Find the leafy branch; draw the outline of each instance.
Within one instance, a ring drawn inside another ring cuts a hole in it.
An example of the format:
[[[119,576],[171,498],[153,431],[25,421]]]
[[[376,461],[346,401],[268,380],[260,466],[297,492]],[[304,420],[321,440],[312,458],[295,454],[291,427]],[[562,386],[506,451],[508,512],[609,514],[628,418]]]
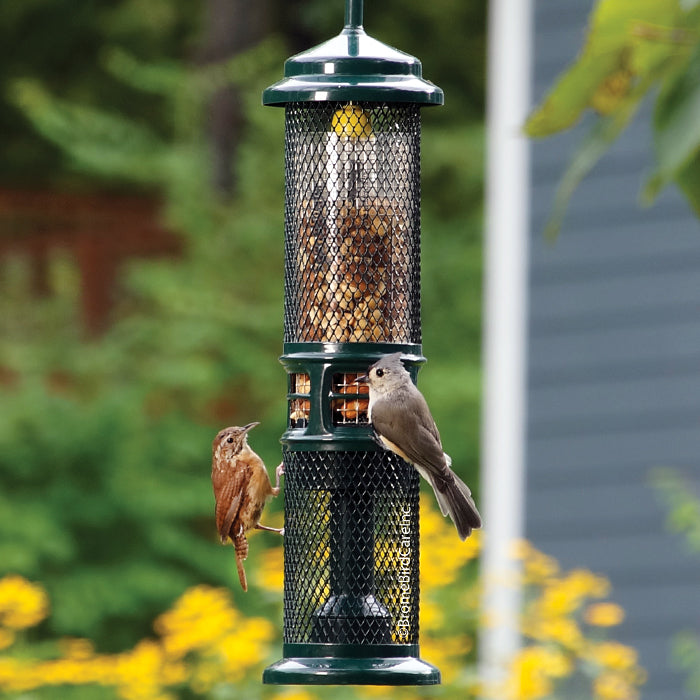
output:
[[[641,190],[641,201],[650,205],[662,189],[673,181],[681,188],[694,211],[700,215],[700,122],[697,118],[700,100],[700,4],[695,0],[599,0],[591,14],[585,43],[577,59],[560,77],[526,122],[525,131],[532,138],[542,138],[573,128],[586,113],[593,112],[593,125],[574,153],[560,181],[545,232],[550,239],[559,233],[571,197],[579,184],[628,126],[643,101],[655,95],[653,123],[656,169]]]

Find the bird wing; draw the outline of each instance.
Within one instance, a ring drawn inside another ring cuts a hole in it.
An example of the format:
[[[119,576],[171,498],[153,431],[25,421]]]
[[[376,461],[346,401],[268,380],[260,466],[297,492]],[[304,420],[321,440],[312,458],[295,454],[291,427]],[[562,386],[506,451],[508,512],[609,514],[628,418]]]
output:
[[[223,543],[230,534],[231,527],[240,509],[243,494],[246,488],[246,471],[237,469],[232,475],[217,471],[213,476],[214,487],[219,496],[216,506],[216,519],[217,529]]]
[[[398,447],[410,463],[420,466],[436,476],[442,475],[448,469],[442,448],[438,431],[423,397],[417,392],[406,401],[398,401],[393,398],[391,403],[385,400],[379,400],[372,411],[372,423],[376,431],[382,436]]]
[[[262,459],[254,451],[250,450],[250,453],[240,457],[242,462],[245,466],[246,470],[249,474],[249,482],[255,487],[254,492],[259,493],[263,498],[273,494],[271,481],[269,475]]]

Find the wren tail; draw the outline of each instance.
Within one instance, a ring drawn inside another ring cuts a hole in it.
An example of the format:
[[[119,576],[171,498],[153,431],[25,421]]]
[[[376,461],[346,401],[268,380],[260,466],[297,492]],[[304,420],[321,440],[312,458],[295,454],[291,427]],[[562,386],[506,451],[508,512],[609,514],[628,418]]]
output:
[[[461,540],[465,540],[471,533],[473,529],[479,529],[482,524],[481,518],[468,486],[450,469],[448,479],[438,482],[433,478],[428,479],[435,493],[441,511],[444,516],[448,515],[453,520]]]
[[[237,570],[240,582],[245,593],[248,590],[246,574],[244,569],[243,562],[247,557],[249,548],[248,542],[244,533],[240,532],[233,540],[233,544],[235,549]]]

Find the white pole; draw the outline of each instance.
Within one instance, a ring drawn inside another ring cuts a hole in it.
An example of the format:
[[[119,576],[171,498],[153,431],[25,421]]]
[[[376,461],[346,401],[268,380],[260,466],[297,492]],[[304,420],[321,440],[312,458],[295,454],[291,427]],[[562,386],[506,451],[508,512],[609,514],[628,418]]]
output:
[[[528,240],[529,230],[529,150],[522,128],[530,106],[532,15],[531,0],[491,0],[489,4],[488,59],[486,218],[483,357],[485,378],[483,396],[481,450],[482,467],[481,488],[484,523],[484,546],[481,563],[481,576],[484,589],[482,607],[483,615],[479,638],[479,670],[481,680],[488,683],[505,680],[510,662],[520,646],[519,619],[521,596],[517,581],[519,566],[512,556],[512,543],[523,536],[524,487],[525,393]]]

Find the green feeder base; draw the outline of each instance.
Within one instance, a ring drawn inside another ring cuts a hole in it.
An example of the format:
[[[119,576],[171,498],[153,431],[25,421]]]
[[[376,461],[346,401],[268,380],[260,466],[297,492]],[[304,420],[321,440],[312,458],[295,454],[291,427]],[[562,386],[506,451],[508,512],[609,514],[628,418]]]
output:
[[[418,645],[375,644],[371,645],[347,644],[284,644],[283,649],[284,658],[264,670],[262,683],[284,685],[405,685],[417,686],[441,684],[440,670],[420,659]]]

